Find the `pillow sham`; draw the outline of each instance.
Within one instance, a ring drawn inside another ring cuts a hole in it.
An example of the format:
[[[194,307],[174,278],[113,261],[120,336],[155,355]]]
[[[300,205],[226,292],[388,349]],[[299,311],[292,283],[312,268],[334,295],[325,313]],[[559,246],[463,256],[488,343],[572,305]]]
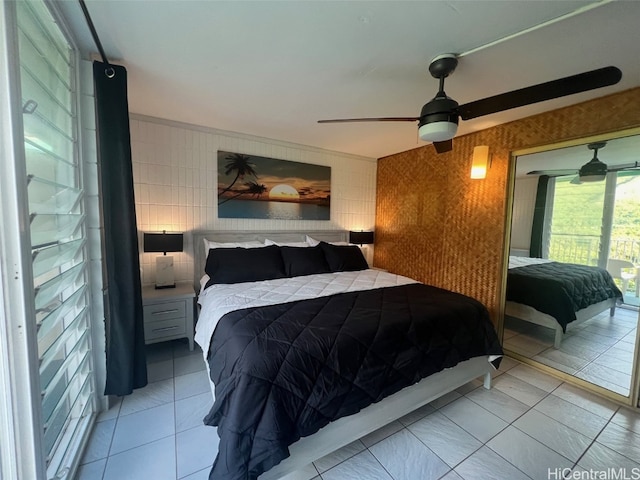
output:
[[[205,267],[205,272],[210,278],[206,285],[208,287],[213,284],[228,284],[258,281],[282,278],[286,276],[279,246],[265,246],[261,248],[244,248],[240,247],[230,248],[216,248],[210,250]]]
[[[274,241],[269,239],[265,239],[264,244],[265,245],[269,246],[270,245],[285,246],[294,247],[309,247],[310,245],[309,243],[305,242],[276,242]]]
[[[237,242],[227,242],[223,243],[219,242],[211,241],[205,238],[203,240],[204,246],[205,258],[208,254],[210,249],[223,248],[255,248],[264,247],[265,245],[259,241]]]
[[[317,246],[322,242],[320,241],[308,236],[306,236],[306,241],[309,245],[313,246]],[[347,242],[341,241],[337,242],[324,242],[333,245],[339,245],[344,246],[351,245]]]
[[[319,246],[324,253],[328,265],[331,272],[352,271],[364,270],[369,268],[368,264],[363,255],[359,247],[354,245],[334,245],[324,242],[320,242]]]
[[[289,277],[300,276],[324,273],[331,273],[323,251],[319,246],[311,247],[307,245],[307,247],[285,246],[280,247],[280,251],[283,260],[285,272]]]

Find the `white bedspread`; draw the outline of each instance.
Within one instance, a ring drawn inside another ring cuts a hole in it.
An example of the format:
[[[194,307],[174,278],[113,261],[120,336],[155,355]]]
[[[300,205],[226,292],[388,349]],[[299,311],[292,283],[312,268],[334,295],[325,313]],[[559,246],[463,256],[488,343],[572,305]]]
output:
[[[516,256],[509,256],[509,269],[514,268],[535,264],[549,263],[554,260],[539,258],[524,257]]]
[[[246,283],[212,285],[200,294],[198,301],[202,308],[196,326],[195,341],[200,345],[206,358],[212,335],[219,320],[225,314],[238,309],[270,305],[326,296],[334,294],[416,283],[413,279],[378,270],[369,269],[360,271],[322,274]]]

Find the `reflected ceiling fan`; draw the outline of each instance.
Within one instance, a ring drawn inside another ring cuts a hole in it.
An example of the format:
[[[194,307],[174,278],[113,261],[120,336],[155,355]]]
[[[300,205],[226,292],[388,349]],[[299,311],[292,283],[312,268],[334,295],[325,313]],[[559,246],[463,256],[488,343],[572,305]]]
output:
[[[640,168],[640,162],[636,162],[617,166],[610,168],[597,157],[598,151],[606,146],[607,142],[595,142],[587,145],[587,148],[594,151],[593,158],[588,162],[578,169],[537,170],[527,172],[527,175],[547,175],[553,177],[573,175],[578,175],[570,182],[576,184],[587,182],[593,182],[605,180],[607,173],[628,170],[632,170]]]
[[[444,81],[456,68],[458,61],[456,54],[443,54],[435,58],[429,65],[429,73],[439,81],[439,89],[435,97],[423,106],[419,117],[396,117],[362,118],[319,120],[318,123],[372,122],[377,121],[389,122],[418,121],[420,139],[433,143],[438,154],[452,150],[452,140],[457,131],[459,119],[467,120],[523,106],[616,84],[620,81],[622,74],[618,68],[611,66],[543,83],[460,105],[444,92]]]

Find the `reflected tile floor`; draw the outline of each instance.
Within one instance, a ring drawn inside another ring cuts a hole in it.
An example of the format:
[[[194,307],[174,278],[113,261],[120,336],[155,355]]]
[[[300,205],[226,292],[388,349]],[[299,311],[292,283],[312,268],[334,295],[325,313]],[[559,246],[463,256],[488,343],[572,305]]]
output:
[[[608,468],[625,469],[630,479],[634,468],[640,469],[640,412],[623,407],[567,384],[509,358],[504,358],[500,369],[494,376],[493,389],[485,390],[477,379],[389,425],[319,460],[288,480],[457,480],[579,478],[602,478],[584,476],[568,477],[568,472],[602,472]],[[206,480],[217,446],[216,429],[202,425],[202,419],[211,405],[211,396],[201,351],[189,352],[186,343],[175,341],[148,346],[149,385],[120,400],[114,407],[99,416],[76,479],[81,480]]]
[[[638,310],[616,308],[614,317],[609,317],[608,310],[581,324],[569,327],[558,350],[553,347],[554,334],[551,329],[510,317],[505,317],[504,348],[617,393],[628,397],[631,381],[631,369],[633,362],[633,351],[638,320]]]

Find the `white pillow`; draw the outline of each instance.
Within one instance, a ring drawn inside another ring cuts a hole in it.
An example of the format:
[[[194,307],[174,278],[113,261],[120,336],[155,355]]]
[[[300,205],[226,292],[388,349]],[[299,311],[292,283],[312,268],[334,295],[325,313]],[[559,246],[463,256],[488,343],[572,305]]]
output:
[[[301,247],[307,247],[311,246],[309,243],[305,242],[294,242],[282,243],[273,241],[269,239],[265,239],[264,244],[266,246],[275,245],[280,246]]]
[[[306,236],[306,242],[312,247],[317,245],[321,242],[317,240],[312,238],[313,237]],[[350,243],[348,242],[338,241],[340,242],[326,242],[334,245],[350,245]]]
[[[220,242],[210,241],[205,238],[204,240],[203,238],[204,246],[205,257],[207,257],[210,249],[221,248],[258,248],[266,246],[259,241],[237,242],[222,243]]]

